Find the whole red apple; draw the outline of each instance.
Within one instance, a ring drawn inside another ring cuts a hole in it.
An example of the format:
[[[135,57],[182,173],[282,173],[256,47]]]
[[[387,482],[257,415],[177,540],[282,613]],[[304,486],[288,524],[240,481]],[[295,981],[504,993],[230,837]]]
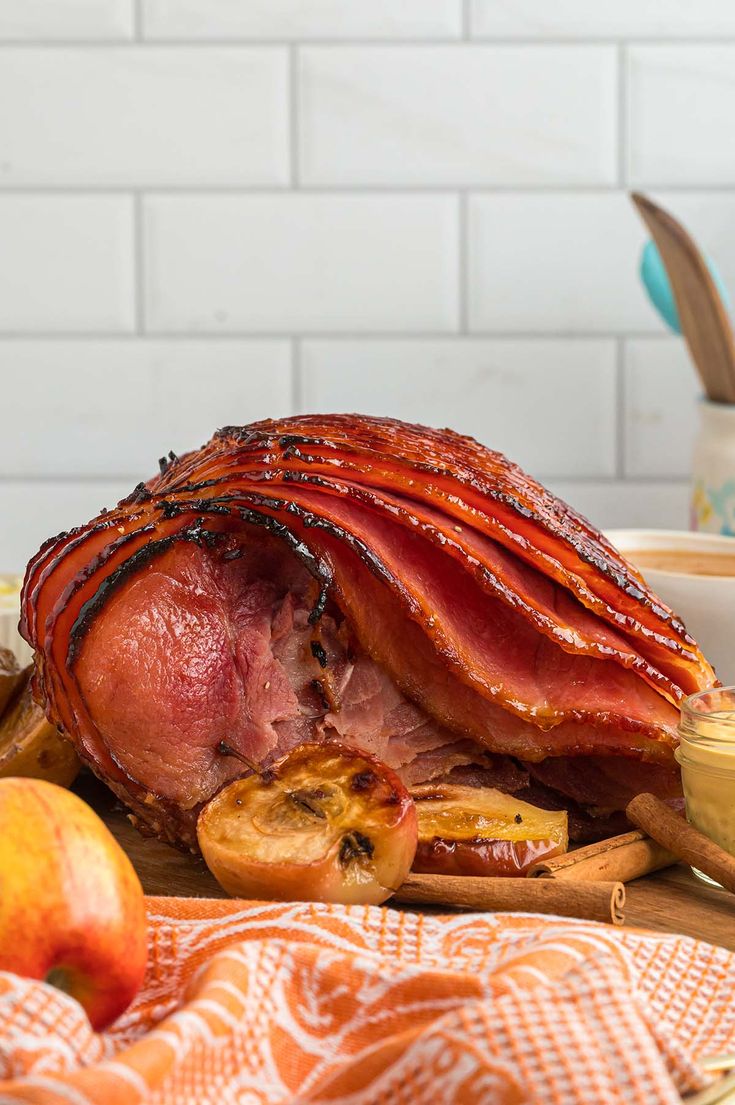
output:
[[[76,795],[52,783],[31,778],[0,778],[0,969],[49,982],[79,1000],[95,1030],[105,1028],[125,1010],[141,986],[147,959],[146,913],[142,888],[130,861],[98,816]]]

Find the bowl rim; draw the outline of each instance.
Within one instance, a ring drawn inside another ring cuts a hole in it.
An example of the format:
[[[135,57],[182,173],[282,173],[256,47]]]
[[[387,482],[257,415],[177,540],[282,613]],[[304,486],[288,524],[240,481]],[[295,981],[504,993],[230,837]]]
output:
[[[604,535],[625,558],[629,560],[628,553],[639,548],[660,548],[664,551],[684,549],[695,552],[699,549],[719,550],[735,556],[735,537],[726,535],[683,530],[629,528],[606,530]],[[629,562],[646,578],[652,573],[672,579],[694,580],[698,581],[735,582],[735,574],[706,574],[696,573],[655,568],[642,569],[632,558]]]

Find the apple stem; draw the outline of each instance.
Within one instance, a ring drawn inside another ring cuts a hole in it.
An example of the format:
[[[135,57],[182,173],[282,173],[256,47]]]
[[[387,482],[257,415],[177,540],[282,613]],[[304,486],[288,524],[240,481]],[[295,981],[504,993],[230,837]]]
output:
[[[225,740],[221,740],[217,747],[217,751],[222,755],[235,757],[245,764],[252,772],[263,778],[265,774],[265,770],[261,768],[252,760],[238,750],[229,745]]]
[[[220,754],[237,758],[265,782],[269,783],[273,782],[295,804],[321,820],[326,820],[326,815],[323,810],[314,805],[301,795],[283,787],[279,781],[271,771],[262,768],[245,755],[228,744],[225,740],[221,740],[217,747]]]
[[[50,969],[46,975],[44,981],[48,984],[67,994],[71,994],[71,982],[68,971],[65,968],[56,966]]]

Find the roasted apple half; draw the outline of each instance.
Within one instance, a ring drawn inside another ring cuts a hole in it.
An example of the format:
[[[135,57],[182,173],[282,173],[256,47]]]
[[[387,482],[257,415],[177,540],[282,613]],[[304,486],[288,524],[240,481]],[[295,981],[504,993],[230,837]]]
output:
[[[417,846],[416,809],[404,785],[393,771],[368,754],[337,744],[303,744],[272,766],[229,784],[206,805],[198,817],[197,836],[205,861],[222,887],[233,896],[255,899],[307,900],[378,905],[391,895],[408,876]]]
[[[13,652],[0,646],[0,715],[3,712],[15,693],[24,676]]]
[[[73,747],[46,718],[42,710],[33,699],[31,689],[32,667],[27,667],[20,677],[20,685],[6,710],[0,718],[0,777],[13,776],[32,777],[55,783],[63,787],[69,787],[76,777],[81,765]]]
[[[438,783],[418,786],[411,789],[418,817],[418,845],[413,866],[415,872],[454,875],[497,876],[521,876],[536,861],[565,852],[568,845],[567,813],[537,808],[495,789]]]

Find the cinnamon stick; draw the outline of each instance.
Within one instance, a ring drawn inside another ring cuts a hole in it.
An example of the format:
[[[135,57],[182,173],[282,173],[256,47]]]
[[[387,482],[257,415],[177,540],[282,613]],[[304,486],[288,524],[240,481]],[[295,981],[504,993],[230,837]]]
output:
[[[654,795],[645,793],[639,795],[630,802],[626,811],[629,820],[647,833],[681,860],[703,872],[735,894],[735,858],[698,830]]]
[[[606,839],[555,857],[537,862],[527,872],[528,876],[583,881],[619,881],[624,883],[673,864],[677,862],[675,855],[663,847],[640,830],[636,830]]]
[[[568,880],[411,874],[396,893],[393,900],[408,904],[434,905],[476,910],[538,912],[606,922],[621,926],[624,919],[625,890],[622,883],[613,881],[579,882]]]

